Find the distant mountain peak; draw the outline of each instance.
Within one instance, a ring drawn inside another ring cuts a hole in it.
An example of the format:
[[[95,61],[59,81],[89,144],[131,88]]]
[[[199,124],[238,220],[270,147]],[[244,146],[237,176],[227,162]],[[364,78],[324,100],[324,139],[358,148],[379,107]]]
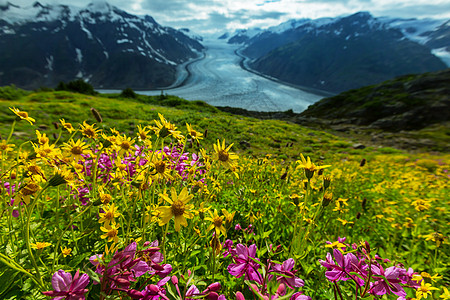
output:
[[[88,4],[88,6],[87,6],[89,10],[101,13],[109,13],[113,8],[107,1],[101,0],[95,0]]]

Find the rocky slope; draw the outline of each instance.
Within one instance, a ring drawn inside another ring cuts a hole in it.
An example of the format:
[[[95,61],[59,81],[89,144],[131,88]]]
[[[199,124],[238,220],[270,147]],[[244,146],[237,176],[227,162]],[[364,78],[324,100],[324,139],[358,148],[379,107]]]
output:
[[[60,81],[68,81],[79,78],[84,79],[97,88],[124,88],[147,89],[168,86],[174,81],[177,65],[198,56],[203,47],[197,39],[189,37],[186,30],[177,30],[159,25],[151,16],[142,17],[133,15],[101,1],[97,1],[83,8],[78,8],[65,5],[43,5],[37,2],[30,7],[21,7],[8,3],[0,8],[0,85],[14,84],[20,87],[30,89],[46,86],[54,87]]]

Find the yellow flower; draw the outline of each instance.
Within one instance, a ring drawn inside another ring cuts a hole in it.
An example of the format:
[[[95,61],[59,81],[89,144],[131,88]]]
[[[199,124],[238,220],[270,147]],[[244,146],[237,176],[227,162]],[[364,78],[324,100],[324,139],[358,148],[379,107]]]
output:
[[[138,128],[138,132],[137,135],[139,139],[139,141],[143,141],[147,139],[147,138],[150,133],[150,131],[145,129],[147,129],[147,126],[142,127],[139,125],[136,127]]]
[[[131,139],[130,137],[126,137],[125,134],[123,137],[119,135],[116,141],[116,149],[118,150],[119,154],[120,155],[125,154],[127,155],[133,150],[132,145],[134,143],[134,139]]]
[[[85,122],[87,121],[83,121],[83,125],[79,124],[81,128],[81,131],[83,135],[89,138],[96,139],[98,136],[99,129],[95,128],[94,125],[96,124],[90,125]]]
[[[75,130],[72,125],[71,123],[65,122],[65,120],[63,119],[59,119],[59,122],[60,120],[62,126],[70,133],[74,132]]]
[[[223,225],[223,217],[219,217],[217,210],[215,209],[213,214],[211,211],[209,211],[210,217],[206,217],[205,220],[208,220],[212,222],[212,223],[208,228],[207,230],[209,231],[213,229],[215,229],[215,232],[216,236],[219,236],[221,232],[225,237],[226,233],[226,230],[224,226]]]
[[[199,142],[200,141],[198,140],[203,139],[203,134],[194,130],[190,124],[186,123],[186,127],[189,135],[193,140],[197,141],[198,144]]]
[[[118,229],[120,226],[120,225],[115,223],[115,222],[110,223],[112,224],[104,224],[105,226],[100,227],[101,231],[106,232],[100,237],[103,239],[107,239],[107,242],[109,242],[113,241],[114,243],[118,243],[119,239],[118,238]]]
[[[154,154],[152,160],[151,164],[154,168],[154,172],[151,174],[156,180],[161,179],[174,180],[173,176],[171,176],[170,171],[166,163],[162,158],[162,154]]]
[[[236,212],[230,213],[225,209],[223,209],[221,210],[224,216],[226,221],[226,225],[228,226],[232,223],[234,216]]]
[[[158,115],[160,119],[160,121],[154,120],[154,123],[155,121],[157,127],[152,127],[152,129],[158,137],[164,138],[170,135],[179,140],[183,138],[181,134],[181,132],[176,130],[177,129],[175,125],[168,122],[159,112]]]
[[[50,145],[48,143],[43,145],[39,145],[39,146],[32,143],[32,145],[36,154],[37,157],[42,158],[52,159],[57,157],[60,155],[60,151],[57,147],[56,149],[54,144]]]
[[[193,195],[189,195],[186,187],[185,186],[178,196],[174,186],[171,189],[171,198],[164,194],[160,194],[160,197],[172,205],[170,206],[162,206],[157,209],[160,213],[161,219],[160,225],[168,224],[173,215],[175,224],[175,229],[178,233],[181,229],[180,225],[187,226],[187,222],[186,218],[192,218],[193,214],[188,210],[192,209],[193,205],[186,204],[193,198]]]
[[[330,244],[327,243],[325,246],[325,247],[334,248],[332,249],[337,248],[345,248],[346,246],[346,245],[338,241],[336,241]]]
[[[32,181],[30,181],[22,188],[21,188],[19,193],[20,197],[23,202],[28,205],[30,202],[30,196],[34,194],[41,189],[39,185]]]
[[[14,107],[13,108],[9,107],[9,109],[17,115],[20,119],[28,121],[32,126],[34,121],[35,123],[35,119],[32,118],[28,116],[28,113],[24,111],[20,111],[20,110]]]
[[[337,218],[337,220],[341,222],[343,226],[344,225],[345,227],[346,224],[350,224],[350,225],[354,223],[355,222],[345,220],[340,218]]]
[[[38,141],[39,144],[42,145],[49,143],[49,139],[44,132],[44,134],[42,134],[38,131],[40,130],[37,130],[35,131]]]
[[[0,152],[8,152],[12,151],[15,146],[14,144],[7,144],[7,141],[6,140],[2,140],[0,144]]]
[[[69,143],[64,143],[64,145],[62,149],[64,149],[69,156],[73,157],[73,159],[77,161],[79,160],[83,160],[82,154],[83,155],[85,155],[91,153],[88,149],[88,145],[86,145],[83,141],[79,140],[76,141],[70,140]]]
[[[310,157],[306,157],[308,158],[306,160],[302,153],[301,156],[301,161],[297,161],[298,164],[297,169],[299,168],[303,168],[305,171],[305,176],[309,179],[311,179],[315,171],[317,171],[331,166],[332,165],[317,166],[313,163],[311,161]]]
[[[110,204],[112,205],[105,204],[107,205],[103,205],[103,207],[104,213],[99,213],[99,216],[100,218],[98,222],[101,223],[105,222],[103,223],[106,225],[114,221],[114,219],[120,216],[120,213],[116,211],[117,209],[114,203]]]
[[[430,240],[435,242],[437,247],[440,247],[441,243],[443,242],[445,238],[444,235],[441,234],[437,232],[434,232],[427,235],[423,235],[422,237],[423,237],[428,241]]]
[[[100,201],[104,204],[110,204],[108,203],[112,200],[112,196],[108,193],[105,193],[103,189],[104,188],[100,186],[98,189]]]
[[[229,151],[233,145],[234,144],[231,144],[227,147],[225,147],[225,140],[223,140],[222,145],[219,140],[217,140],[217,144],[214,144],[214,148],[215,152],[212,156],[212,159],[217,161],[226,168],[231,169],[235,168],[237,164],[236,160],[238,159],[238,155]]]
[[[71,256],[72,254],[71,255],[72,249],[70,248],[64,247],[63,249],[61,246],[61,251],[64,257]]]
[[[45,242],[38,242],[36,243],[32,243],[30,244],[33,249],[35,249],[39,250],[52,245],[51,243]]]
[[[450,294],[449,290],[445,287],[443,287],[443,294],[439,296],[441,297],[438,298],[443,298],[444,300],[446,299],[450,299]]]
[[[438,290],[438,288],[432,287],[431,284],[427,283],[426,284],[424,280],[421,282],[421,286],[416,290],[416,297],[418,300],[423,298],[427,299],[425,298],[429,297],[427,296],[432,294],[431,290]]]

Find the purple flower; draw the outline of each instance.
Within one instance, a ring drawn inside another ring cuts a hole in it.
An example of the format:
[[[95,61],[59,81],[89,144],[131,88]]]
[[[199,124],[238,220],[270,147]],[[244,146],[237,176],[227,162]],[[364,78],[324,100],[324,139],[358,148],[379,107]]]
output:
[[[68,300],[81,300],[85,299],[85,294],[89,290],[84,288],[89,284],[89,275],[85,274],[80,275],[78,269],[73,279],[71,274],[62,270],[59,270],[53,274],[52,279],[52,286],[55,291],[50,291],[42,292],[44,295],[54,297],[56,297],[52,299],[61,300],[63,299]]]
[[[290,300],[311,300],[311,297],[305,295],[304,296],[302,291],[294,293],[291,297]]]
[[[262,284],[262,280],[261,276],[257,271],[260,265],[250,258],[255,258],[257,248],[255,244],[254,244],[249,247],[241,244],[237,244],[236,249],[236,254],[232,257],[235,263],[230,264],[227,269],[230,274],[238,278],[245,274],[245,278],[248,280],[253,280],[261,284]]]
[[[372,265],[371,269],[374,275],[373,278],[377,280],[371,286],[370,293],[377,295],[381,295],[393,293],[397,295],[397,296],[401,296],[405,297],[406,293],[400,285],[400,281],[399,277],[401,274],[401,269],[394,266],[387,268],[385,271],[382,266]]]
[[[281,265],[279,264],[275,264],[272,269],[271,271],[279,274],[282,276],[277,276],[277,280],[280,284],[284,284],[288,286],[292,289],[296,287],[300,287],[304,286],[304,281],[301,279],[295,276],[295,271],[291,271],[295,264],[295,263],[294,259],[290,258],[288,260],[284,261]]]

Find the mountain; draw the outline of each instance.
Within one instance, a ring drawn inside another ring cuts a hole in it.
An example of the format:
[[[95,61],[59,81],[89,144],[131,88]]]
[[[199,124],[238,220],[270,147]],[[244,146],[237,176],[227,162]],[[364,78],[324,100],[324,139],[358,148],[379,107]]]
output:
[[[198,56],[203,49],[198,38],[193,38],[187,29],[179,30],[161,26],[150,16],[134,16],[103,1],[96,1],[82,8],[65,5],[44,5],[38,2],[29,7],[21,7],[8,3],[0,8],[0,85],[14,84],[22,88],[33,89],[42,86],[55,86],[61,81],[69,81],[80,77],[97,88],[112,88],[119,89],[127,87],[138,89],[146,89],[169,86],[175,79],[177,65]]]
[[[432,53],[431,44],[433,40],[439,41],[436,29],[420,32],[422,43],[419,43],[411,37],[417,37],[419,33],[414,34],[409,26],[404,26],[403,30],[409,30],[410,34],[406,36],[399,27],[408,22],[395,22],[391,19],[381,19],[375,18],[365,11],[344,17],[331,18],[292,20],[275,27],[270,28],[252,36],[248,36],[241,53],[252,59],[246,65],[259,72],[279,79],[286,82],[333,92],[341,92],[346,90],[376,83],[401,75],[413,73],[420,73],[445,69],[447,65]],[[444,31],[448,27],[441,23]],[[230,37],[229,42],[233,41],[235,36]],[[240,40],[244,39],[240,33]],[[437,22],[433,25],[438,26]]]
[[[444,70],[415,75],[406,75],[375,85],[347,91],[333,97],[322,99],[307,108],[300,116],[306,119],[305,122],[316,118],[330,124],[350,124],[367,126],[391,131],[410,130],[418,130],[434,124],[448,122],[450,118],[450,84],[450,68]]]

